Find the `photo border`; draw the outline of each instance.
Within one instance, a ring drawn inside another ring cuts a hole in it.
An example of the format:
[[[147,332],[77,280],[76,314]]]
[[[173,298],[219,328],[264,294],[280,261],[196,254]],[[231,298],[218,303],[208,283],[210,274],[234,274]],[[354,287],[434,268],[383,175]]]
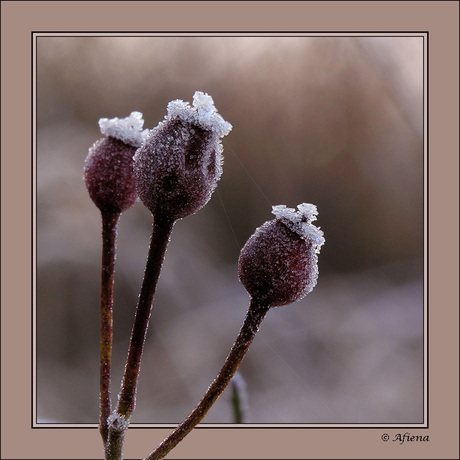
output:
[[[308,30],[365,30],[369,32],[389,29],[412,31],[422,30],[430,34],[428,86],[430,102],[425,108],[430,125],[424,136],[432,156],[426,159],[425,192],[427,208],[425,214],[426,242],[430,242],[426,274],[425,297],[432,305],[424,320],[427,336],[425,354],[429,385],[426,390],[430,408],[426,428],[410,430],[411,435],[429,436],[429,442],[394,442],[394,434],[405,434],[405,429],[391,428],[367,430],[362,428],[333,429],[320,427],[314,430],[306,428],[269,429],[263,428],[197,429],[171,453],[170,458],[393,458],[458,458],[458,105],[458,1],[371,2],[117,2],[12,2],[2,2],[2,327],[2,458],[93,458],[101,455],[101,445],[94,428],[32,428],[30,413],[32,394],[30,387],[32,339],[17,341],[25,324],[34,330],[30,315],[30,298],[35,288],[33,268],[29,270],[31,249],[35,243],[32,234],[31,198],[35,187],[30,153],[33,140],[19,121],[29,116],[31,96],[31,32],[78,30],[83,26],[89,30],[126,30],[126,23],[139,24],[140,30],[187,30],[183,25],[193,23],[197,29],[206,30],[212,19],[215,31],[240,29],[272,32]],[[150,430],[140,427],[128,432],[126,458],[141,458],[169,433],[169,429]],[[24,288],[24,272],[31,274],[30,291]],[[135,14],[141,10],[155,10],[155,16]],[[184,16],[176,18],[179,7]],[[7,377],[12,375],[16,376],[13,384]],[[31,113],[31,129],[36,121]],[[229,28],[225,21],[238,25]],[[449,360],[444,358],[449,349]],[[383,440],[386,433],[390,442]],[[15,343],[14,354],[10,346]]]
[[[39,38],[43,37],[50,38],[73,37],[71,38],[88,37],[96,38],[129,37],[195,38],[193,37],[210,38],[225,37],[229,38],[242,37],[262,38],[291,37],[295,38],[352,37],[378,37],[419,38],[423,39],[423,110],[424,114],[423,123],[424,151],[423,159],[424,181],[423,199],[424,207],[424,261],[423,332],[424,336],[423,371],[424,376],[423,393],[424,414],[422,423],[380,423],[376,422],[350,423],[278,423],[274,422],[234,424],[226,423],[207,423],[203,421],[194,429],[225,428],[235,429],[268,428],[367,428],[375,429],[390,428],[428,428],[428,359],[427,348],[428,336],[427,331],[428,301],[426,293],[428,288],[427,255],[429,251],[427,225],[428,206],[427,197],[428,182],[426,173],[429,155],[426,134],[428,130],[427,118],[428,96],[427,90],[428,86],[428,32],[381,31],[375,32],[349,32],[345,33],[336,31],[322,32],[279,32],[275,33],[246,31],[242,32],[225,31],[219,32],[198,32],[182,31],[161,33],[151,32],[105,32],[93,31],[79,32],[75,31],[67,33],[44,31],[31,33],[32,45],[32,92],[31,109],[33,114],[32,131],[32,180],[33,186],[31,199],[33,204],[32,217],[32,248],[33,286],[31,303],[32,307],[32,399],[33,403],[31,428],[97,428],[99,424],[79,423],[59,423],[37,422],[37,416],[36,335],[36,256],[37,252],[36,237],[37,192],[36,188],[37,134],[36,126],[37,118],[36,108],[37,90],[36,70],[38,65],[36,52]],[[147,429],[163,428],[172,429],[177,425],[169,423],[146,423],[130,422],[130,429],[142,428]]]

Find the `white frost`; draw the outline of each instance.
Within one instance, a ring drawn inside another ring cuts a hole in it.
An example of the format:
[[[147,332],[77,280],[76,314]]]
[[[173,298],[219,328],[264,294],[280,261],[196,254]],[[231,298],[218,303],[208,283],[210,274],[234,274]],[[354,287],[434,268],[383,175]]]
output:
[[[301,238],[312,243],[315,247],[317,253],[325,241],[322,230],[311,223],[311,222],[315,220],[318,213],[316,206],[312,204],[302,203],[297,206],[298,212],[293,208],[288,208],[284,205],[272,206],[272,213],[284,224],[291,230],[298,234]]]
[[[193,123],[205,129],[212,131],[220,138],[228,134],[232,130],[232,125],[224,120],[217,112],[212,97],[205,93],[197,91],[193,97],[193,106],[179,99],[169,102],[167,109],[169,114],[164,118],[171,119],[179,119],[189,123]]]
[[[111,119],[101,118],[99,122],[100,129],[102,134],[115,138],[134,147],[139,147],[143,141],[149,130],[146,129],[142,131],[144,122],[142,113],[136,111],[131,113],[128,117],[120,119],[116,117]]]
[[[127,430],[128,426],[128,422],[124,416],[113,411],[109,416],[107,420],[109,428],[115,431],[116,432],[123,432]]]

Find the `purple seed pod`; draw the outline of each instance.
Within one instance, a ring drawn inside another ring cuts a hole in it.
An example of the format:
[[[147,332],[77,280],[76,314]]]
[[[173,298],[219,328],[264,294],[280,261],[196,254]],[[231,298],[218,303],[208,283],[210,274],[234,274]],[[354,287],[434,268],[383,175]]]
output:
[[[142,131],[143,121],[141,112],[132,112],[130,116],[123,119],[115,118],[111,119],[103,118],[98,121],[101,131],[106,137],[96,141],[90,149],[85,161],[84,172],[84,180],[91,198],[99,209],[105,213],[120,213],[132,206],[137,201],[133,169],[133,156],[136,150],[141,144],[148,130]]]
[[[148,134],[144,142],[134,155],[134,167],[137,191],[140,198],[153,215],[160,215],[172,220],[176,220],[196,212],[208,202],[222,173],[223,149],[220,139],[229,133],[232,127],[217,112],[211,96],[201,92],[196,92],[193,98],[193,106],[181,100],[176,100],[169,103],[167,109],[168,113],[164,120]]]
[[[272,307],[285,305],[301,299],[313,289],[316,284],[318,275],[317,256],[321,247],[325,242],[322,231],[310,222],[316,220],[317,211],[315,205],[303,203],[297,206],[298,211],[285,205],[273,206],[273,213],[276,219],[263,223],[249,239],[241,251],[238,270],[240,280],[252,298],[258,300],[260,304]]]

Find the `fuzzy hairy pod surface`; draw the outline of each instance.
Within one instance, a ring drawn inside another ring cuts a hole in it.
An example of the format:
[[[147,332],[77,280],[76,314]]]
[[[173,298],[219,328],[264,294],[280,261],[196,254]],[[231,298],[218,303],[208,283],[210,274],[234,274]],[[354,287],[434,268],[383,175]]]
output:
[[[104,118],[99,120],[101,132],[107,136],[96,141],[90,149],[85,160],[84,171],[84,180],[91,198],[98,208],[104,213],[121,213],[133,205],[137,199],[133,169],[133,155],[141,143],[146,133],[141,131],[143,123],[142,114],[134,111],[129,117],[122,119],[115,118],[110,120]]]
[[[318,254],[324,242],[323,232],[311,223],[316,217],[317,211],[314,205],[304,203],[298,206],[298,212],[283,205],[273,207],[274,220],[268,221],[258,228],[249,239],[241,251],[239,259],[238,270],[240,280],[252,298],[257,299],[260,303],[271,307],[286,305],[301,299],[313,289],[317,282],[318,274]]]
[[[134,156],[134,167],[137,191],[140,198],[153,215],[161,215],[172,220],[180,219],[196,212],[208,202],[222,173],[223,149],[220,139],[229,133],[232,127],[217,112],[210,96],[201,92],[196,92],[193,99],[193,107],[179,99],[168,103],[168,114],[162,122],[148,134],[144,142]]]

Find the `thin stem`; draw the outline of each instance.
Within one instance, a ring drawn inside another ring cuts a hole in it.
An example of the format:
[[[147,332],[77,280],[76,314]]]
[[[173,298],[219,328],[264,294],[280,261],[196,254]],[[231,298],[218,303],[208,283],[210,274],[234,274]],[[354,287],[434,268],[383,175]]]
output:
[[[121,460],[123,456],[123,447],[125,435],[128,428],[128,423],[124,417],[114,412],[109,418],[109,434],[108,441],[105,447],[105,458],[108,460]]]
[[[140,368],[140,364],[142,355],[155,292],[166,249],[173,226],[173,222],[156,217],[154,221],[152,235],[144,277],[136,311],[122,385],[118,402],[117,413],[129,418],[135,408],[135,397]]]
[[[109,441],[106,446],[105,453],[105,457],[107,460],[118,459],[122,459],[123,455],[123,450],[125,431],[121,430],[117,430],[111,429],[109,439]]]
[[[159,460],[165,457],[205,416],[211,407],[227,386],[245,355],[257,332],[269,308],[252,299],[247,315],[232,348],[219,373],[208,389],[200,402],[185,420],[153,451],[149,455],[145,460]]]
[[[101,286],[101,304],[100,313],[101,329],[100,352],[100,413],[99,430],[105,445],[108,435],[108,418],[111,412],[111,361],[113,338],[113,300],[114,278],[114,271],[116,255],[116,245],[117,229],[120,213],[112,213],[102,212],[102,241]]]
[[[230,383],[231,385],[231,405],[233,417],[233,422],[238,424],[243,423],[246,415],[247,401],[247,397],[245,387],[245,383],[243,379],[240,375],[236,373],[233,377]]]
[[[143,282],[137,305],[134,323],[132,331],[122,384],[118,398],[118,403],[114,419],[117,423],[109,425],[109,435],[106,447],[106,458],[112,460],[121,459],[124,440],[130,417],[134,411],[136,403],[136,394],[142,355],[155,292],[170,235],[175,222],[169,219],[164,219],[160,216],[155,215],[150,245]]]

